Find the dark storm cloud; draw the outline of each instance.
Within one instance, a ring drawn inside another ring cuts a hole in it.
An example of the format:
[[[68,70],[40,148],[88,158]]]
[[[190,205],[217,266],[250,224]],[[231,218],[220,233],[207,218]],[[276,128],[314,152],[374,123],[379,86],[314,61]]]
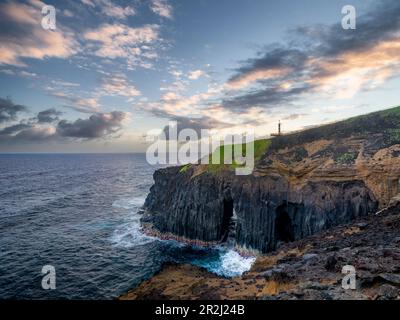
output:
[[[252,107],[259,106],[266,108],[270,108],[284,104],[288,104],[301,94],[309,91],[313,86],[305,84],[301,87],[296,87],[289,90],[282,91],[274,87],[269,87],[264,89],[254,90],[248,93],[234,97],[223,100],[222,105],[229,108],[232,111],[239,113],[244,110]]]
[[[44,129],[38,128],[34,126],[32,126],[18,132],[17,134],[13,136],[13,140],[15,141],[22,142],[42,142],[51,140],[55,138],[55,135],[53,130],[49,129]]]
[[[26,107],[14,104],[10,99],[4,99],[0,98],[3,122],[3,126],[0,130],[0,145],[8,145],[30,143],[42,143],[48,141],[58,141],[67,140],[107,138],[121,129],[123,120],[128,117],[128,113],[120,111],[115,111],[108,113],[96,113],[85,119],[79,119],[74,121],[60,120],[59,117],[63,113],[53,108],[45,110],[40,112],[34,117],[23,119],[16,124],[11,122],[16,120],[17,112],[29,110]]]
[[[313,92],[318,86],[321,79],[338,75],[346,70],[340,68],[341,64],[349,66],[349,61],[342,61],[344,54],[361,54],[370,50],[384,41],[398,41],[398,33],[400,29],[400,0],[386,0],[373,7],[365,14],[357,16],[357,30],[344,30],[341,25],[341,21],[333,25],[326,26],[322,25],[307,27],[300,27],[289,31],[289,42],[285,44],[276,44],[265,47],[255,57],[242,62],[240,67],[236,69],[235,73],[226,83],[234,89],[244,89],[249,83],[258,85],[253,89],[240,92],[233,97],[231,92],[222,102],[223,107],[239,113],[254,106],[269,108],[283,105],[287,106],[303,94]],[[383,53],[391,55],[392,60],[396,54],[392,51],[397,47],[393,46]],[[282,89],[281,84],[286,82],[291,84],[288,90]]]
[[[299,28],[297,33],[307,35],[318,41],[317,48],[318,54],[324,56],[335,56],[344,52],[351,51],[359,51],[375,45],[378,42],[384,39],[392,38],[400,28],[400,1],[396,0],[381,1],[368,12],[357,18],[357,28],[351,32],[343,32],[341,22],[329,27]]]
[[[11,99],[7,98],[6,99],[2,98],[0,98],[0,123],[16,120],[18,113],[25,111],[27,111],[26,107],[24,106],[13,103]]]
[[[194,130],[197,134],[200,139],[201,135],[201,129],[214,129],[228,127],[229,124],[222,122],[216,120],[208,117],[194,118],[182,117],[178,117],[174,116],[171,120],[176,122],[176,128],[178,133],[184,129],[190,129]],[[169,125],[164,127],[163,132],[167,140],[169,140]]]
[[[57,131],[58,135],[62,137],[81,138],[85,138],[89,139],[100,138],[108,136],[120,130],[122,125],[122,121],[127,118],[127,113],[119,111],[114,111],[110,113],[99,113],[91,115],[88,119],[79,119],[73,122],[70,122],[66,120],[62,120],[58,123],[57,127]]]
[[[228,81],[228,84],[239,80],[243,77],[254,71],[261,70],[276,69],[289,67],[295,69],[301,68],[307,58],[306,53],[298,49],[284,48],[278,45],[274,45],[265,48],[266,52],[259,52],[257,58],[252,58],[242,62],[242,66],[236,69],[236,74],[231,77]]]
[[[6,127],[0,130],[0,135],[11,135],[19,132],[25,129],[31,128],[32,125],[31,124],[27,124],[22,123],[18,124]]]
[[[37,119],[39,123],[51,123],[59,120],[59,116],[62,115],[62,112],[55,110],[57,109],[52,108],[50,109],[49,109],[39,112],[37,116]]]

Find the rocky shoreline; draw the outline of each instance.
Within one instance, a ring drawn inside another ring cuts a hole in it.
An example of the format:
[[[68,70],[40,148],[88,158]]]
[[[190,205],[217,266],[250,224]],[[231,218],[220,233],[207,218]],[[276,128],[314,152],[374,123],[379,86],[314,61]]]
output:
[[[143,223],[143,221],[141,225],[142,229],[142,232],[146,235],[157,238],[161,240],[173,240],[190,245],[196,246],[207,247],[211,247],[216,245],[220,242],[214,241],[216,242],[208,241],[203,241],[195,239],[191,239],[180,236],[178,236],[172,233],[163,233],[156,229],[153,224],[149,223]]]
[[[136,288],[121,296],[120,299],[277,299],[363,299],[373,300],[400,299],[400,205],[395,205],[378,215],[373,215],[294,242],[282,245],[278,250],[258,257],[251,270],[238,277],[230,278],[220,277],[201,268],[189,265],[165,265],[163,269],[150,279],[145,281]],[[344,265],[353,265],[356,271],[356,289],[343,289],[341,285],[344,275],[341,271]]]

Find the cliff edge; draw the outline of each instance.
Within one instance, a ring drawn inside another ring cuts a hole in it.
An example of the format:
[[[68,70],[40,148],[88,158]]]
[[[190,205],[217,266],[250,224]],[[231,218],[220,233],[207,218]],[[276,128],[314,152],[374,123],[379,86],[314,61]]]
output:
[[[400,193],[400,107],[352,118],[347,120],[278,137],[268,140],[262,153],[256,156],[256,164],[252,174],[247,176],[236,176],[230,165],[191,165],[161,169],[154,173],[154,183],[145,202],[142,224],[147,232],[163,237],[204,244],[211,244],[230,240],[240,249],[264,253],[275,250],[284,244],[299,240],[337,225],[367,216],[387,206],[392,198]]]

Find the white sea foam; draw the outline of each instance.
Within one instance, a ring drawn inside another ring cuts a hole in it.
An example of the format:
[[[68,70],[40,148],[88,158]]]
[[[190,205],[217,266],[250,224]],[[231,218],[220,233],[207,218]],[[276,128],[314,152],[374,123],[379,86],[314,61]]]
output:
[[[231,277],[240,275],[245,272],[249,270],[257,258],[253,257],[244,257],[234,250],[230,249],[220,255],[220,261],[219,265],[216,270],[212,270],[216,273],[224,276]]]
[[[253,257],[242,257],[239,253],[232,249],[228,249],[223,247],[217,247],[213,250],[219,250],[218,255],[213,259],[196,259],[191,262],[195,265],[205,268],[209,271],[221,276],[227,277],[231,277],[238,276],[249,270],[257,258]]]
[[[144,204],[145,198],[143,197],[137,197],[133,198],[123,199],[116,200],[112,205],[117,208],[122,208],[127,210],[131,210],[126,220],[120,225],[115,229],[110,239],[113,244],[118,247],[129,248],[146,244],[151,242],[155,240],[156,238],[145,235],[141,230],[140,221],[141,216],[138,212],[139,208]]]
[[[157,240],[167,242],[176,247],[183,247],[187,245],[173,240],[160,240],[157,238],[148,236],[143,233],[141,229],[140,222],[141,215],[137,213],[144,203],[145,199],[144,197],[136,197],[134,198],[129,198],[116,200],[113,204],[114,207],[129,210],[129,214],[123,223],[118,226],[114,231],[110,239],[110,240],[115,246],[125,248],[130,248],[150,243]],[[225,277],[232,277],[240,275],[249,270],[256,259],[255,257],[244,257],[234,250],[219,246],[214,249],[219,251],[219,255],[218,258],[210,260],[200,260],[192,261],[193,264],[201,266],[212,272]]]
[[[134,198],[129,198],[119,199],[115,201],[114,202],[112,205],[113,207],[125,209],[127,210],[132,209],[137,209],[143,206],[143,205],[145,201],[145,197],[132,197]]]
[[[148,236],[141,232],[140,224],[139,219],[136,221],[131,221],[119,226],[114,232],[110,240],[116,246],[125,248],[129,248],[146,244],[155,241],[155,238]]]

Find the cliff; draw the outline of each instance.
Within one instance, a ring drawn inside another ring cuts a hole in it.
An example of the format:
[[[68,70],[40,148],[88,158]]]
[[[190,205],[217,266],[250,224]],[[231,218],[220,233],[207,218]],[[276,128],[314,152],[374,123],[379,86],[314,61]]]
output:
[[[163,269],[151,279],[145,281],[136,288],[121,296],[120,299],[213,299],[259,299],[263,300],[280,299],[311,299],[375,299],[379,300],[400,299],[400,238],[399,234],[400,224],[400,207],[399,202],[391,209],[382,211],[379,215],[372,215],[358,219],[348,224],[337,226],[301,240],[283,244],[278,250],[258,257],[251,270],[240,276],[229,278],[220,277],[201,268],[189,265],[165,265]],[[342,267],[346,265],[353,265],[356,271],[356,290],[342,288]]]
[[[284,243],[295,241],[332,227],[370,214],[387,206],[390,200],[400,192],[400,107],[398,107],[295,133],[277,137],[268,142],[262,153],[256,157],[257,161],[253,173],[247,176],[236,176],[231,166],[193,165],[182,167],[173,167],[157,170],[154,175],[154,183],[146,200],[142,222],[147,232],[184,241],[199,242],[203,244],[219,242],[232,238],[237,246],[243,249],[265,252],[274,250]],[[232,217],[235,222],[232,230]]]

